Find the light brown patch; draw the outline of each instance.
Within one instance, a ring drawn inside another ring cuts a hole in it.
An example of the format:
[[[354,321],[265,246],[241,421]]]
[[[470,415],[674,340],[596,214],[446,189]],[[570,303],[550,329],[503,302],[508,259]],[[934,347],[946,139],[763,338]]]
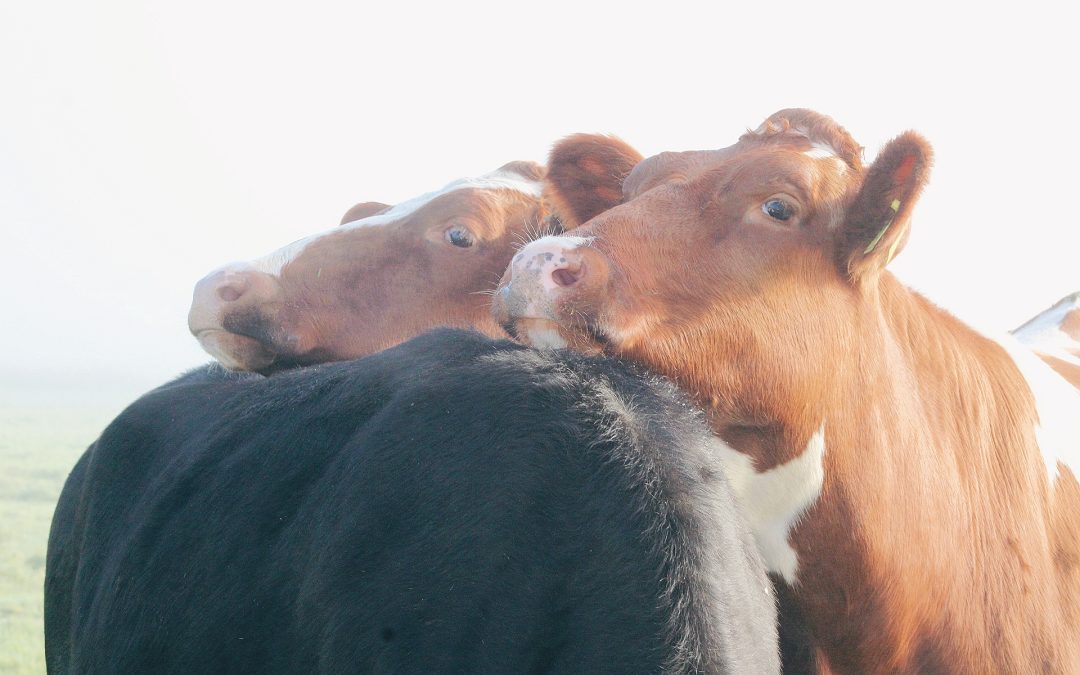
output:
[[[1080,343],[1080,309],[1074,309],[1066,314],[1059,327],[1060,330],[1079,343]]]
[[[1051,355],[1039,353],[1039,357],[1058,373],[1074,386],[1080,389],[1080,367],[1072,363]]]

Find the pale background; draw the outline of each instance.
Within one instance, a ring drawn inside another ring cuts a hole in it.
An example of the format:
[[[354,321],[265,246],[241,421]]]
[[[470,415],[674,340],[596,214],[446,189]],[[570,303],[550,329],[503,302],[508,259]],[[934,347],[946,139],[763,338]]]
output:
[[[846,7],[815,3],[701,3],[710,10],[668,2],[637,11],[624,4],[592,9],[585,3],[558,3],[418,6],[406,3],[142,2],[33,2],[4,3],[0,12],[0,211],[4,252],[0,275],[0,374],[43,383],[41,372],[83,373],[92,381],[126,378],[146,386],[206,360],[184,324],[192,284],[208,270],[230,260],[250,258],[335,223],[347,207],[360,200],[397,201],[517,158],[543,160],[552,141],[579,130],[617,133],[645,153],[724,146],[778,108],[801,105],[829,113],[849,129],[873,157],[884,141],[910,127],[930,138],[938,163],[916,214],[911,244],[894,265],[902,278],[960,316],[1005,331],[1079,287],[1077,185],[1080,138],[1074,119],[1079,52],[1073,23],[1038,3],[1013,3],[1008,11],[875,3]]]
[[[645,153],[726,146],[780,107],[807,106],[834,116],[866,146],[868,160],[891,137],[910,127],[924,133],[937,149],[937,169],[916,213],[910,244],[893,266],[902,278],[957,314],[992,330],[1007,331],[1080,286],[1077,190],[1080,139],[1074,114],[1080,57],[1075,20],[1040,2],[1011,3],[1009,9],[955,10],[946,3],[864,2],[849,6],[818,2],[652,3],[643,11],[624,3],[440,4],[205,1],[0,0],[0,570],[0,673],[42,672],[41,611],[45,540],[56,495],[76,458],[120,407],[146,389],[207,360],[185,328],[191,287],[204,273],[228,261],[252,258],[335,223],[348,207],[361,200],[396,202],[516,159],[543,160],[553,140],[577,131],[617,133]]]

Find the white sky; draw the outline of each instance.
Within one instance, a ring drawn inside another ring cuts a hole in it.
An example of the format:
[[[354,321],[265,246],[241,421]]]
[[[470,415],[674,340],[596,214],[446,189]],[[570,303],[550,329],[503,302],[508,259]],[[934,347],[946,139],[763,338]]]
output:
[[[862,3],[845,7],[826,3],[662,3],[637,12],[623,2],[589,10],[584,3],[512,5],[374,3],[148,2],[17,0],[0,4],[0,218],[5,254],[0,276],[0,373],[39,371],[101,373],[153,383],[207,360],[185,328],[193,282],[224,261],[252,258],[331,225],[357,200],[400,201],[465,175],[484,173],[512,159],[543,160],[553,140],[579,131],[616,133],[645,153],[726,146],[777,109],[799,105],[830,114],[853,133],[871,159],[886,140],[909,127],[924,133],[936,148],[937,168],[916,212],[911,242],[892,267],[904,280],[962,317],[1000,331],[1014,327],[1080,286],[1080,219],[1076,204],[1080,134],[1073,128],[1080,49],[1072,22],[1039,2],[1013,3],[1009,12],[952,10],[946,4]]]

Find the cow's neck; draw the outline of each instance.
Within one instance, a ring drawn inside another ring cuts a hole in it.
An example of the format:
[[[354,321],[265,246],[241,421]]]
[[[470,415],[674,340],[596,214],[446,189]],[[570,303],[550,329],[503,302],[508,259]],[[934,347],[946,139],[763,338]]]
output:
[[[995,654],[995,663],[1031,663],[1040,618],[1023,615],[1017,644],[1002,644],[1001,632],[1012,630],[1017,607],[1040,606],[1033,594],[1052,606],[1060,601],[1054,589],[1032,587],[1038,579],[1054,578],[1045,556],[1033,560],[1026,551],[1039,550],[1044,531],[1029,527],[1044,522],[1043,504],[1029,496],[1046,493],[1045,470],[1036,450],[1017,458],[1016,450],[1033,446],[1033,408],[1007,352],[885,275],[873,296],[838,302],[826,316],[841,322],[837,327],[803,326],[774,353],[758,355],[749,366],[701,354],[694,373],[668,369],[706,408],[754,531],[769,566],[793,586],[799,603],[838,669],[932,669],[939,663],[965,663],[979,671],[978,654]],[[996,594],[983,593],[971,578],[1010,579],[1011,588]]]
[[[792,543],[808,563],[799,574],[806,610],[819,618],[839,660],[846,652],[841,646],[849,637],[876,631],[890,638],[886,644],[863,643],[864,654],[846,665],[860,669],[887,653],[889,670],[935,670],[938,663],[966,664],[965,671],[1022,670],[1039,663],[1055,663],[1051,670],[1075,668],[1077,652],[1062,653],[1058,632],[1063,615],[1076,613],[1069,597],[1077,590],[1075,535],[1060,540],[1052,504],[1055,479],[1037,442],[1035,399],[1018,363],[1033,357],[982,336],[886,275],[875,302],[880,316],[873,334],[860,341],[872,348],[844,366],[850,375],[837,382],[838,397],[830,404],[823,497],[805,523],[792,534]],[[1061,482],[1057,506],[1077,513],[1075,483]],[[852,592],[862,594],[860,611],[851,611]],[[849,621],[830,625],[827,618],[847,614]],[[813,551],[826,541],[831,543],[818,560]],[[1071,559],[1073,571],[1062,573],[1064,559]],[[846,583],[848,594],[835,595]],[[829,560],[846,561],[830,567]]]

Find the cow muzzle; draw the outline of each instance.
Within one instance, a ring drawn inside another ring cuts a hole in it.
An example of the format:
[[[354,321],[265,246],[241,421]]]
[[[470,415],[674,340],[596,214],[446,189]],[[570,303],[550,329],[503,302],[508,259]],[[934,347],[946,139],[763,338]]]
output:
[[[606,280],[606,266],[602,257],[589,246],[590,238],[571,236],[548,236],[531,242],[516,254],[507,270],[493,299],[492,310],[496,321],[513,336],[534,347],[560,348],[569,346],[595,352],[595,347],[587,347],[586,330],[591,313],[585,310],[592,306]]]
[[[256,324],[251,318],[265,316],[267,310],[280,303],[281,289],[276,277],[241,264],[223,267],[212,272],[196,284],[188,319],[189,329],[206,351],[226,367],[235,370],[261,371],[267,368],[277,356],[269,341],[256,330],[237,330],[236,325]]]

